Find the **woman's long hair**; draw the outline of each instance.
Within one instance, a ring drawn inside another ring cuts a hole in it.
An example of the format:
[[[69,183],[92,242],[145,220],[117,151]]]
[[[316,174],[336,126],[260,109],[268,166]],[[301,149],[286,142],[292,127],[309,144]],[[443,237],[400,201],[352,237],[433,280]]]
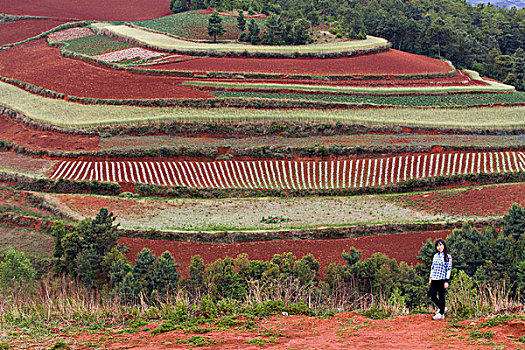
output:
[[[440,243],[442,243],[444,247],[443,254],[444,252],[444,261],[447,262],[448,262],[450,253],[444,240],[442,239],[437,239],[435,243],[435,247],[437,250],[437,245]]]

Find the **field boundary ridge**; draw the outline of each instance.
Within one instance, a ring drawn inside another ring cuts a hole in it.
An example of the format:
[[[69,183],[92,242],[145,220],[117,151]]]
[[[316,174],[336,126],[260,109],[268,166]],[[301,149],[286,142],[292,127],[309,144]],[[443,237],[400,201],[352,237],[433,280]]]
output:
[[[98,22],[90,25],[99,34],[124,40],[129,43],[160,51],[193,55],[228,56],[267,57],[319,57],[323,58],[349,56],[381,52],[390,48],[391,44],[385,39],[369,36],[359,45],[353,41],[336,44],[301,45],[295,46],[273,46],[238,44],[206,44],[177,39],[163,34],[152,32],[127,25],[115,25]],[[336,46],[335,48],[329,46]]]

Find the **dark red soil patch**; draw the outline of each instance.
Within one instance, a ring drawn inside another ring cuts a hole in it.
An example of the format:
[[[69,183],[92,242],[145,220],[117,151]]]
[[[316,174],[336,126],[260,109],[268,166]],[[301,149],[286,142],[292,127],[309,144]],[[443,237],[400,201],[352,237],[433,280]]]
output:
[[[27,15],[53,17],[61,17],[82,20],[147,20],[173,14],[169,9],[170,0],[114,0],[110,1],[102,0],[83,1],[65,0],[48,0],[32,1],[10,0],[3,0],[1,13],[17,15]]]
[[[37,150],[60,151],[89,151],[98,150],[100,137],[98,136],[73,135],[50,131],[35,130],[21,123],[10,120],[3,116],[0,116],[0,139],[6,140],[14,143],[26,148]]]
[[[213,97],[212,93],[194,90],[178,84],[187,79],[168,77],[152,77],[96,67],[78,60],[60,57],[58,49],[49,47],[46,41],[42,39],[5,50],[0,51],[0,75],[30,83],[40,87],[74,96],[107,99],[141,99],[164,98],[204,98]]]
[[[189,275],[189,266],[192,255],[201,255],[205,263],[208,264],[220,258],[233,257],[246,252],[251,260],[271,260],[274,254],[281,254],[285,252],[292,252],[299,258],[311,252],[321,265],[321,271],[333,262],[343,264],[342,252],[352,247],[362,250],[364,258],[369,258],[373,253],[380,252],[384,253],[391,258],[413,264],[417,263],[417,255],[423,243],[428,239],[444,238],[452,231],[447,230],[443,231],[426,231],[340,239],[290,240],[279,240],[256,242],[247,242],[228,244],[221,244],[182,242],[159,240],[138,239],[123,237],[118,240],[118,244],[123,244],[130,248],[126,257],[131,261],[135,260],[139,252],[144,248],[150,248],[156,256],[160,256],[166,250],[170,251],[174,258],[181,266],[182,275]]]
[[[21,20],[14,22],[0,24],[0,45],[18,42],[33,37],[49,30],[66,22],[57,20],[56,20]]]
[[[525,206],[525,184],[507,184],[500,186],[493,186],[454,191],[426,193],[400,197],[400,201],[406,205],[421,210],[437,214],[444,213],[461,216],[499,216],[507,213],[512,204],[515,203]]]
[[[149,67],[158,69],[192,71],[218,71],[233,72],[274,73],[290,75],[295,74],[330,75],[385,75],[439,73],[444,73],[451,70],[448,64],[443,61],[423,56],[408,53],[396,50],[389,50],[383,53],[368,55],[327,59],[307,58],[297,58],[293,59],[228,57],[212,57],[183,62]]]

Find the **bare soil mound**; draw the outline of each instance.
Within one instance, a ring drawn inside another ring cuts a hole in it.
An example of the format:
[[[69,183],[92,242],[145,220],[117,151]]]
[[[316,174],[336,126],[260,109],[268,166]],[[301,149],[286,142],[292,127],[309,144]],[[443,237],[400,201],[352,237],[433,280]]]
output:
[[[49,0],[33,1],[5,0],[2,4],[2,12],[7,14],[18,15],[27,15],[53,17],[63,17],[81,20],[147,20],[172,14],[169,8],[170,0],[115,0],[111,1],[99,0],[86,1],[72,0]]]
[[[20,20],[15,22],[3,23],[0,24],[0,45],[18,42],[33,37],[49,30],[66,22],[64,21],[51,19],[47,20],[40,19],[36,20]]]
[[[137,99],[160,98],[203,98],[214,97],[210,92],[198,91],[179,85],[184,79],[168,77],[153,77],[142,75],[136,75],[125,72],[96,67],[78,60],[60,57],[58,49],[49,47],[44,39],[34,41],[5,50],[0,51],[0,75],[33,84],[40,87],[74,96],[105,99]]]
[[[191,257],[195,255],[201,255],[205,263],[208,264],[220,258],[233,257],[246,252],[251,260],[271,260],[274,254],[281,254],[285,252],[292,252],[299,258],[311,252],[321,265],[321,271],[331,263],[343,263],[342,252],[352,247],[362,250],[365,259],[377,252],[381,252],[392,258],[412,264],[417,263],[417,255],[423,243],[428,239],[445,238],[451,231],[426,231],[340,239],[290,240],[279,240],[256,242],[248,242],[228,244],[221,244],[182,242],[128,238],[124,237],[120,238],[118,242],[128,247],[127,259],[134,261],[140,251],[144,248],[150,248],[156,256],[160,256],[164,251],[170,251],[174,258],[181,266],[182,275],[188,275]]]

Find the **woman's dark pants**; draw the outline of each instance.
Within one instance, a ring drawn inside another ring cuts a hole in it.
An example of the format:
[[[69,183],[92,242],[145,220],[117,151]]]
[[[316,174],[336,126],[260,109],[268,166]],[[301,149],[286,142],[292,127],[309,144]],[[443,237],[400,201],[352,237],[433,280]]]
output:
[[[439,308],[439,313],[443,315],[445,311],[445,293],[446,291],[444,287],[445,280],[432,280],[427,294],[430,298]]]

